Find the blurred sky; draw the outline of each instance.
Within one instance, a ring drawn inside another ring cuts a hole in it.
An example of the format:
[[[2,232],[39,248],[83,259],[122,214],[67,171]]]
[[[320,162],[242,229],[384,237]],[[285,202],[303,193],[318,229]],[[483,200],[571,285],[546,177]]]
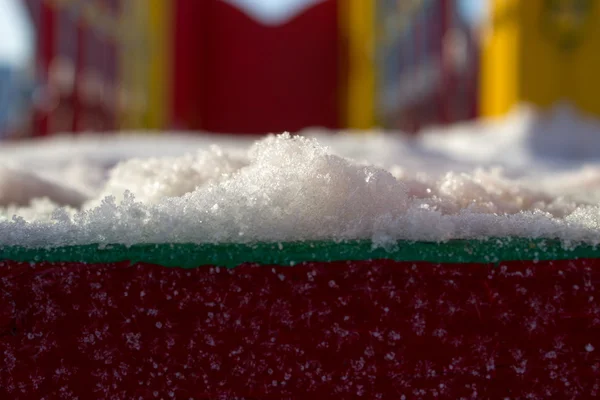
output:
[[[0,0],[0,64],[18,65],[23,65],[31,60],[33,53],[33,28],[23,0]]]
[[[479,24],[486,17],[488,9],[489,4],[489,0],[459,0],[459,11],[461,15],[469,24],[474,25]]]
[[[264,24],[269,25],[276,25],[284,23],[306,9],[323,0],[224,0],[227,2],[234,5],[243,10],[249,15]]]

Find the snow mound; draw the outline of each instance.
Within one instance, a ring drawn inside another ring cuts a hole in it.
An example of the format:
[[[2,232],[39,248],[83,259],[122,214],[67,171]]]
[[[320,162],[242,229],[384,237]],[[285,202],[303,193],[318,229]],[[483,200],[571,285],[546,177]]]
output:
[[[579,164],[586,161],[598,161],[600,157],[597,149],[600,144],[600,124],[597,119],[579,114],[570,104],[560,104],[546,111],[541,111],[530,105],[520,105],[505,117],[458,124],[449,128],[437,128],[426,130],[420,138],[423,148],[468,161],[487,164],[493,162],[509,166],[523,167],[538,163],[545,165],[572,163]]]
[[[45,197],[57,203],[74,206],[79,205],[83,202],[85,198],[84,194],[65,186],[44,179],[29,172],[22,170],[0,165],[0,204],[5,204],[26,205],[33,199]]]
[[[248,163],[244,154],[237,154],[233,151],[226,153],[217,146],[210,146],[209,151],[198,151],[196,155],[186,154],[179,157],[170,157],[142,159],[135,158],[117,165],[110,173],[110,177],[101,193],[97,198],[86,204],[87,208],[97,204],[106,196],[113,196],[117,199],[122,199],[127,190],[146,203],[155,203],[165,197],[176,197],[194,191],[197,187],[236,171]]]
[[[567,109],[548,114],[521,108],[502,121],[482,121],[430,132],[415,139],[397,133],[335,134],[309,129],[301,136],[281,135],[237,140],[207,136],[153,136],[68,139],[64,137],[27,147],[0,147],[0,206],[0,245],[53,246],[80,244],[192,243],[367,239],[385,247],[400,239],[436,241],[498,237],[556,238],[571,242],[600,243],[600,157],[589,148],[600,148],[600,128],[590,120],[585,120]],[[588,143],[567,145],[563,135]],[[67,154],[78,154],[78,158],[67,163]]]

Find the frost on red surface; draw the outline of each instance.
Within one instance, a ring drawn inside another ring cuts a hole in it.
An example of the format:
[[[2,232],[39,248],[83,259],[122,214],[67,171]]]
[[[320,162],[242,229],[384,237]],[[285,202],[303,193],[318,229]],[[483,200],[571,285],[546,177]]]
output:
[[[144,264],[119,263],[104,265],[0,262],[0,399],[149,399],[363,398],[388,399],[441,397],[446,398],[579,398],[597,395],[600,388],[600,296],[595,286],[599,282],[600,261],[514,262],[499,265],[475,264],[432,264],[380,260],[372,261],[303,264],[292,267],[242,265],[234,269],[203,267],[188,270]]]

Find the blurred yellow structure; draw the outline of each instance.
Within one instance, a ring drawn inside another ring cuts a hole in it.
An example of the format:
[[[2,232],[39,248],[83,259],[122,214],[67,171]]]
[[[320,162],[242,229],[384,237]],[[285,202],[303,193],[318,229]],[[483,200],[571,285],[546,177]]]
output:
[[[128,0],[124,5],[121,16],[122,33],[121,38],[126,57],[122,57],[120,72],[121,80],[121,108],[120,125],[121,129],[164,129],[167,117],[169,67],[169,37],[170,0]]]
[[[171,75],[169,68],[171,56],[170,51],[170,44],[171,42],[169,34],[171,31],[170,23],[171,19],[172,0],[145,0],[144,3],[148,10],[149,20],[148,27],[150,31],[149,38],[151,51],[149,57],[149,76],[150,80],[148,84],[149,91],[148,96],[148,105],[149,111],[147,124],[150,129],[160,129],[166,127],[169,109],[166,105],[170,104],[169,97],[168,80]]]
[[[505,114],[517,103],[526,102],[545,107],[561,101],[570,102],[581,111],[600,116],[600,80],[596,78],[600,67],[600,3],[596,0],[492,0],[491,5],[491,17],[483,35],[480,91],[481,101],[481,116],[495,116]]]
[[[121,36],[124,52],[130,56],[121,58],[120,73],[121,82],[120,93],[120,115],[119,126],[123,129],[136,129],[147,126],[146,122],[148,111],[148,84],[150,79],[148,71],[148,67],[150,56],[147,30],[148,26],[147,8],[145,0],[131,0],[125,3],[121,16]]]
[[[344,0],[339,2],[340,27],[341,31],[340,37],[346,42],[346,46],[341,46],[347,53],[345,57],[347,61],[344,65],[347,73],[341,74],[343,81],[340,86],[345,92],[340,96],[342,103],[342,125],[351,129],[367,129],[375,126],[376,104],[375,96],[376,88],[375,65],[376,54],[375,41],[376,5],[374,1],[364,0]]]

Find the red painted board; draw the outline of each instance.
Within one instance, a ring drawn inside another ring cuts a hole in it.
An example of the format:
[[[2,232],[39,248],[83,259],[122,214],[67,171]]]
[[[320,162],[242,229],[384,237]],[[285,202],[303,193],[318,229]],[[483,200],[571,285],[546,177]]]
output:
[[[125,262],[103,265],[1,262],[0,273],[0,398],[220,399],[353,398],[380,399],[421,398],[587,398],[596,394],[600,383],[600,297],[596,286],[600,279],[600,260],[507,262],[501,268],[488,264],[437,264],[376,260],[370,261],[301,264],[293,267],[242,265],[232,269],[209,267],[183,269]]]

